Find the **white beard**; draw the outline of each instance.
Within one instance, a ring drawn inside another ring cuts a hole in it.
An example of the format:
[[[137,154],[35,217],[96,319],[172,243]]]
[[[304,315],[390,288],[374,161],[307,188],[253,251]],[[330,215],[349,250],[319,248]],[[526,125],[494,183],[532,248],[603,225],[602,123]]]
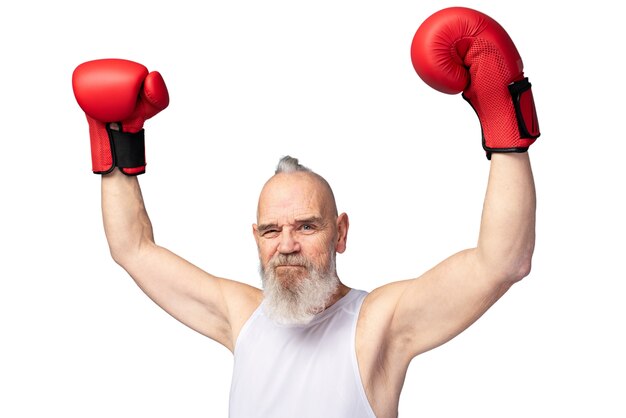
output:
[[[332,251],[327,268],[320,268],[315,266],[304,257],[298,254],[294,255],[278,254],[271,259],[265,269],[261,263],[260,270],[264,292],[264,311],[266,315],[278,323],[290,325],[299,325],[309,323],[315,315],[323,311],[338,288],[340,284],[335,268],[335,255]],[[291,265],[304,266],[307,275],[303,275],[301,269],[297,267],[287,267],[296,270],[293,275],[289,272],[284,273],[286,277],[282,280],[277,277],[276,266]]]

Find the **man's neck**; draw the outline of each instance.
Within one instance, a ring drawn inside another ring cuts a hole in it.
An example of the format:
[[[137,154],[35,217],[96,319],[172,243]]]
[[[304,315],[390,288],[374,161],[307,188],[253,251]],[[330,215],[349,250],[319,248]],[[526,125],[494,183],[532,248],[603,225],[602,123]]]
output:
[[[348,287],[342,283],[341,282],[337,290],[330,299],[325,309],[327,309],[334,305],[334,304],[348,294],[351,289],[352,288]]]

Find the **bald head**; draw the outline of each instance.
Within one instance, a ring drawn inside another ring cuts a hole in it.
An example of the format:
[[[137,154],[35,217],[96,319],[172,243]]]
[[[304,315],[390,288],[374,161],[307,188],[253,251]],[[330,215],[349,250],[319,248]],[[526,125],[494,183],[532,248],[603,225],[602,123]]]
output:
[[[257,221],[262,214],[264,210],[271,207],[275,209],[280,207],[287,210],[303,210],[307,209],[317,211],[324,217],[336,217],[338,213],[334,196],[331,187],[325,179],[308,168],[298,163],[296,158],[285,156],[279,162],[275,174],[265,184],[260,194],[257,211]]]

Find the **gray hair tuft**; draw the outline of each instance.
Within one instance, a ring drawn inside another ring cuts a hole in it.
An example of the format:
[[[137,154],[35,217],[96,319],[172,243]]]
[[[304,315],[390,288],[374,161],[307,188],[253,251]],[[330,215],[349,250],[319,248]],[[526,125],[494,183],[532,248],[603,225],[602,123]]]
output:
[[[300,164],[297,158],[292,157],[288,155],[283,157],[279,161],[276,169],[275,174],[283,173],[304,172],[312,172],[312,170]]]

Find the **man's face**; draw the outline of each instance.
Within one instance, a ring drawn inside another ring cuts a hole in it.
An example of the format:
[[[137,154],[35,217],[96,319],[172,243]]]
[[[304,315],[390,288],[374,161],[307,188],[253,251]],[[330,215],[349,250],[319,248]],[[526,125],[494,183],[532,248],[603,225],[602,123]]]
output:
[[[276,305],[279,310],[292,312],[280,314],[277,316],[296,316],[318,313],[306,311],[322,310],[339,285],[334,262],[336,252],[342,252],[345,248],[345,234],[347,227],[347,219],[345,214],[337,218],[334,200],[330,191],[325,184],[311,173],[280,173],[268,181],[260,196],[258,211],[258,224],[253,225],[254,234],[258,247],[265,294],[267,303]],[[282,318],[283,322],[306,322],[303,318]]]

